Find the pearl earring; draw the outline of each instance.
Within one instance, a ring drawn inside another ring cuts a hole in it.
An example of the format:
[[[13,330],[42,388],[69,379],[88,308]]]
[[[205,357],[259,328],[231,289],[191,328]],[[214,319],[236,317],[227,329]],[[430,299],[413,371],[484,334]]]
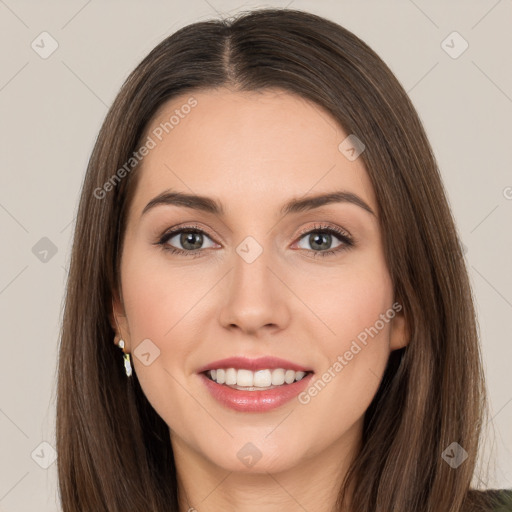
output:
[[[125,343],[124,340],[120,339],[118,346],[123,350],[123,354],[125,370],[127,377],[130,377],[132,374],[132,369],[130,357],[130,354],[124,352]]]

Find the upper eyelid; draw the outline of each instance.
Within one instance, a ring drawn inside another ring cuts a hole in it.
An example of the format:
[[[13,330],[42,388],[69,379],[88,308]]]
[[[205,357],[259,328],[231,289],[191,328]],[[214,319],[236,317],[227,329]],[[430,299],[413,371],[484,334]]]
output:
[[[311,232],[322,231],[331,231],[338,235],[343,235],[351,239],[353,238],[350,232],[344,228],[340,226],[334,226],[331,224],[323,222],[317,222],[313,227],[305,228],[298,233],[298,236],[302,237],[302,236]],[[325,224],[322,226],[316,224],[318,224]]]

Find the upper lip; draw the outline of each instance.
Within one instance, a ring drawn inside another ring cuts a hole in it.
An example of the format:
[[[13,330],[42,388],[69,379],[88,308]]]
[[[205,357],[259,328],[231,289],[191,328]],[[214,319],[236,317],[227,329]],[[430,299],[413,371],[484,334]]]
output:
[[[246,369],[254,371],[265,369],[278,369],[276,368],[290,369],[295,371],[312,372],[311,369],[296,363],[275,357],[268,356],[256,358],[238,357],[237,356],[211,362],[198,369],[197,373],[205,372],[209,370],[218,369],[234,368],[239,369]]]

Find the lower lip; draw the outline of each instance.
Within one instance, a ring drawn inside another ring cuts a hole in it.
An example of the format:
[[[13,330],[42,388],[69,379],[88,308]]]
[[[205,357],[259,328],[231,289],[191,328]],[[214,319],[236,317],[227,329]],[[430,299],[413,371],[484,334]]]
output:
[[[311,380],[313,373],[308,374],[302,379],[291,384],[286,384],[269,390],[255,391],[246,391],[234,389],[224,385],[219,384],[207,377],[204,373],[199,374],[199,375],[214,398],[223,405],[234,410],[242,412],[265,412],[277,408],[290,401],[305,389]]]

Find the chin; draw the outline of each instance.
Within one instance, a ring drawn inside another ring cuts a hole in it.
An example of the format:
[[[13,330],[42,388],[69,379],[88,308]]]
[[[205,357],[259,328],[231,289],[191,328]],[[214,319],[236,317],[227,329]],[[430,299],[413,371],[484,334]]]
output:
[[[226,471],[251,474],[258,474],[277,473],[293,469],[295,467],[299,466],[302,460],[299,453],[300,446],[293,446],[289,445],[285,447],[274,442],[269,442],[253,440],[248,440],[247,438],[242,441],[234,441],[219,452],[211,453],[204,453],[204,456],[209,459],[212,463]]]

